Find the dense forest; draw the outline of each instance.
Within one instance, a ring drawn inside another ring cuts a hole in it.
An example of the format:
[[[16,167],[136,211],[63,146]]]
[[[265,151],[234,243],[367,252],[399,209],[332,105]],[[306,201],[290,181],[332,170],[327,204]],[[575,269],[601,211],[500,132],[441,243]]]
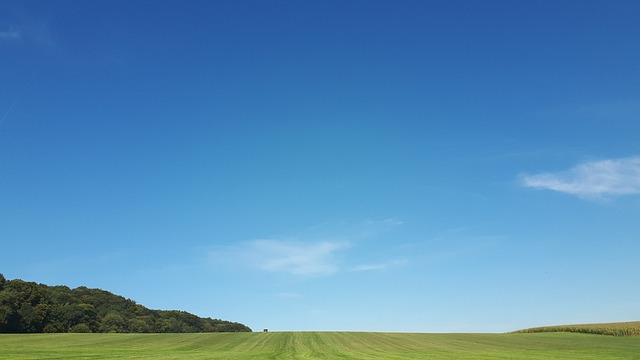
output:
[[[0,273],[0,333],[26,333],[93,332],[172,333],[203,332],[248,332],[252,330],[243,324],[215,319],[201,317],[182,311],[151,310],[133,301],[100,289],[92,289],[85,287],[71,288],[64,286],[51,286],[18,280],[8,280]]]

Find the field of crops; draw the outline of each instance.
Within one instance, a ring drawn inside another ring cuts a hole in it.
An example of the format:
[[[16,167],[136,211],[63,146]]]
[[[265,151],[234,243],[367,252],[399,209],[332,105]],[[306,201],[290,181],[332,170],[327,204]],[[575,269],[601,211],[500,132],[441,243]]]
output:
[[[450,334],[315,332],[272,332],[264,333],[151,334],[0,334],[0,359],[22,360],[27,359],[225,359],[233,360],[266,359],[424,359],[632,359],[640,359],[640,337],[614,337],[569,333],[505,334]]]
[[[566,325],[552,326],[538,327],[516,331],[522,333],[558,332],[570,332],[605,335],[616,336],[640,336],[640,322],[618,322],[616,323],[582,324],[574,325]]]

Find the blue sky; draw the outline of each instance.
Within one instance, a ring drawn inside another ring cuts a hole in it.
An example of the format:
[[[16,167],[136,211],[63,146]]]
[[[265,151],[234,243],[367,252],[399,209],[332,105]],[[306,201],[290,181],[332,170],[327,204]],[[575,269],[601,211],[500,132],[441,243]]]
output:
[[[259,329],[448,332],[499,332],[540,325],[640,320],[640,75],[640,4],[636,1],[98,1],[2,1],[0,9],[0,270],[5,276],[50,284],[97,287],[120,294],[151,308],[184,310],[204,316],[238,321]]]

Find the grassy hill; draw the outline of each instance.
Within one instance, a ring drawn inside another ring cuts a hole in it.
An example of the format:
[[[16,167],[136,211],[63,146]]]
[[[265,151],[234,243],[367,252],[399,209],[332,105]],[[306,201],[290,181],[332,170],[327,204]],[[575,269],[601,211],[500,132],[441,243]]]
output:
[[[553,332],[568,332],[592,334],[619,336],[640,336],[640,321],[633,322],[623,322],[609,323],[587,324],[565,325],[538,327],[515,331],[518,333],[530,333]]]
[[[590,359],[638,359],[640,352],[640,337],[611,337],[572,333],[506,334],[437,334],[302,332],[271,332],[267,333],[210,333],[188,334],[8,334],[0,335],[0,359],[24,360],[45,359],[195,359],[215,359],[238,360],[263,359],[353,359],[357,360],[466,359],[555,360]]]

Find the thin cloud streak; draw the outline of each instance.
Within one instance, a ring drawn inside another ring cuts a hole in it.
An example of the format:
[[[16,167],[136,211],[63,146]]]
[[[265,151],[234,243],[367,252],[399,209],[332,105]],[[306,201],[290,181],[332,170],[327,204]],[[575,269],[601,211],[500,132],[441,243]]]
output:
[[[0,41],[9,41],[38,47],[46,49],[53,49],[57,47],[56,44],[55,37],[46,19],[25,19],[17,24],[11,25],[8,29],[0,31]]]
[[[257,240],[250,243],[250,249],[260,255],[261,259],[258,265],[261,269],[276,272],[286,272],[297,275],[318,275],[323,276],[335,273],[338,269],[335,259],[336,252],[349,246],[347,243],[334,242],[325,241],[310,243],[273,240]]]
[[[332,275],[339,270],[338,261],[340,252],[346,249],[351,245],[347,242],[337,241],[312,241],[269,239],[260,239],[241,243],[238,245],[210,252],[209,256],[213,261],[220,262],[230,261],[234,263],[243,263],[256,270],[278,273],[285,273],[300,276],[320,277]]]
[[[17,31],[13,30],[10,30],[6,31],[0,31],[0,39],[12,40],[16,41],[20,39],[21,37],[21,33]]]
[[[389,218],[382,220],[367,220],[345,230],[332,234],[314,227],[312,232],[307,232],[302,236],[275,238],[257,239],[209,251],[208,256],[211,261],[221,264],[228,263],[241,263],[254,270],[287,274],[304,277],[323,277],[333,275],[342,271],[353,271],[382,270],[402,263],[396,260],[372,265],[368,264],[358,266],[348,265],[349,257],[349,250],[362,245],[365,240],[379,235],[404,223],[400,220]]]
[[[405,265],[408,261],[400,260],[390,261],[381,263],[371,264],[362,264],[351,268],[350,271],[356,272],[365,271],[382,271],[387,270],[394,267]]]
[[[640,156],[624,158],[585,162],[566,171],[554,173],[543,173],[532,175],[524,175],[521,179],[523,186],[538,189],[544,189],[551,190],[585,198],[596,198],[627,195],[640,194]]]

